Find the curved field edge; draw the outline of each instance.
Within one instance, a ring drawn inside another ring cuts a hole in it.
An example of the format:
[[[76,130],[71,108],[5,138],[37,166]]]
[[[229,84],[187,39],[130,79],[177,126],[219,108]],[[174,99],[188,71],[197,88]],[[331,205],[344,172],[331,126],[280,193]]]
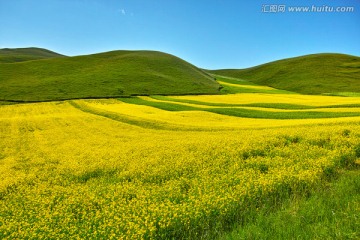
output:
[[[294,239],[296,235],[296,239],[359,239],[360,235],[359,229],[360,225],[359,213],[360,209],[360,159],[355,166],[341,171],[332,175],[330,181],[324,181],[316,187],[312,189],[306,194],[301,194],[292,196],[284,201],[281,205],[265,205],[262,209],[257,209],[247,216],[248,221],[235,223],[231,231],[221,234],[218,240],[253,239]]]
[[[169,123],[158,120],[151,120],[134,116],[119,113],[97,108],[85,102],[81,101],[68,101],[72,106],[84,112],[100,116],[117,121],[136,126],[143,128],[162,130],[183,131],[204,131],[217,130],[213,128],[200,127],[192,126],[188,126],[175,123]],[[230,128],[218,128],[217,131],[228,129]]]
[[[254,109],[250,109],[243,107],[232,108],[218,107],[213,107],[209,106],[208,108],[200,107],[194,105],[190,105],[182,104],[179,100],[179,102],[174,103],[170,101],[165,101],[161,100],[155,101],[148,99],[136,97],[130,98],[122,98],[118,100],[128,103],[149,106],[169,111],[205,111],[224,115],[231,116],[246,118],[252,118],[275,119],[305,119],[328,118],[353,117],[360,116],[360,112],[351,112],[349,109],[349,112],[333,112],[311,111],[297,111],[285,112],[277,111],[279,112],[260,110]]]
[[[275,103],[250,103],[240,104],[209,102],[201,101],[197,100],[185,99],[176,98],[169,96],[164,96],[156,95],[150,97],[157,100],[179,103],[185,103],[204,106],[221,107],[248,107],[271,108],[275,109],[294,110],[312,109],[327,108],[360,108],[360,103],[346,104],[338,104],[334,105],[334,104],[329,105],[317,106],[305,105],[301,104],[279,103],[273,102]]]
[[[260,148],[254,148],[242,152],[241,159],[246,162],[243,168],[251,171],[256,179],[245,179],[252,183],[244,188],[239,188],[239,178],[232,176],[229,180],[216,168],[210,169],[214,178],[208,190],[202,188],[209,183],[189,178],[185,175],[169,179],[153,178],[157,175],[134,176],[124,175],[117,169],[102,169],[87,171],[77,175],[66,175],[58,179],[53,179],[49,182],[30,181],[15,188],[1,197],[1,203],[14,199],[9,203],[25,205],[28,210],[34,210],[41,218],[48,214],[47,222],[51,225],[42,228],[36,224],[45,224],[36,218],[31,220],[32,224],[39,228],[35,231],[36,235],[49,234],[48,236],[59,236],[76,235],[81,237],[114,238],[121,236],[127,239],[167,239],[171,238],[192,239],[204,238],[209,240],[220,232],[228,229],[235,222],[246,222],[249,216],[266,205],[272,205],[277,208],[281,202],[293,195],[306,193],[318,185],[322,178],[332,177],[336,169],[351,165],[356,157],[356,149],[350,148],[345,152],[333,156],[333,161],[320,161],[315,165],[309,166],[310,160],[287,167],[281,171],[282,175],[273,179],[268,177],[274,174],[275,166],[268,161],[261,158],[271,155],[270,149],[273,144],[269,143]],[[18,215],[8,216],[9,212],[18,213],[13,208],[10,212],[11,205],[1,206],[7,218],[2,221],[6,224],[0,227],[2,238],[22,236],[9,221]],[[293,147],[305,140],[294,136],[283,136],[283,144]],[[34,198],[34,194],[49,197],[39,205],[33,205],[26,200]],[[140,207],[145,215],[127,215],[128,222],[124,225],[115,220],[122,220],[123,211],[132,214],[136,213]],[[187,195],[195,190],[203,199],[183,199]],[[128,212],[124,208],[116,209],[116,204],[109,208],[114,201],[126,203],[126,209],[131,208]],[[170,183],[171,188],[160,195],[155,192],[158,187],[165,187],[164,191]],[[58,220],[66,223],[64,228],[58,227],[53,230],[52,224],[59,224]],[[319,139],[312,144],[332,144],[326,140]],[[56,214],[62,213],[71,218],[64,219]],[[301,168],[288,174],[284,172],[299,167]],[[86,201],[78,195],[80,193],[91,200]],[[25,218],[18,221],[24,223],[29,219]],[[218,167],[223,167],[225,162],[221,161]],[[26,230],[27,223],[21,229]],[[65,226],[74,226],[70,230]],[[219,184],[225,189],[218,189]],[[50,226],[52,233],[47,232]],[[39,208],[46,208],[45,212]],[[114,227],[121,232],[114,231]],[[229,166],[224,165],[227,171]],[[104,220],[108,225],[103,225]],[[167,198],[165,193],[170,194]]]
[[[104,100],[83,100],[69,101],[70,104],[81,111],[124,123],[137,127],[148,129],[176,131],[223,131],[247,129],[265,129],[278,128],[290,126],[333,125],[340,125],[344,123],[350,123],[359,121],[359,117],[319,119],[291,119],[287,121],[280,119],[264,119],[244,118],[225,115],[204,111],[170,111],[146,105],[136,105],[143,106],[139,109],[132,104],[121,101]]]
[[[212,74],[216,80],[221,86],[221,93],[224,94],[248,93],[258,93],[277,94],[296,94],[296,93],[269,87],[267,86],[258,85],[249,81],[223,76]]]
[[[182,132],[145,129],[129,129],[129,125],[93,114],[84,113],[64,104],[49,103],[6,107],[17,108],[16,115],[25,115],[20,119],[2,119],[1,132],[4,137],[0,144],[3,153],[1,171],[11,170],[10,174],[0,174],[6,180],[24,174],[23,180],[1,189],[0,237],[5,238],[21,238],[46,236],[56,238],[67,236],[76,236],[83,238],[169,239],[174,238],[191,239],[206,238],[210,239],[236,222],[244,221],[250,210],[260,208],[267,203],[278,203],[292,195],[305,193],[333,175],[337,170],[352,165],[360,155],[359,144],[360,129],[358,123],[335,126],[317,126],[255,131],[225,131],[220,134],[208,132]],[[31,117],[37,113],[48,116],[44,119]]]

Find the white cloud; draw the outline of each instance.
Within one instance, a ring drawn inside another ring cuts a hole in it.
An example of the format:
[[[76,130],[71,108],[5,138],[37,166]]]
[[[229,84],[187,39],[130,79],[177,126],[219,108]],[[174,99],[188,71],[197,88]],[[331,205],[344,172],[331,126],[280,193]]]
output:
[[[122,15],[126,15],[126,13],[125,9],[120,9],[120,11]]]

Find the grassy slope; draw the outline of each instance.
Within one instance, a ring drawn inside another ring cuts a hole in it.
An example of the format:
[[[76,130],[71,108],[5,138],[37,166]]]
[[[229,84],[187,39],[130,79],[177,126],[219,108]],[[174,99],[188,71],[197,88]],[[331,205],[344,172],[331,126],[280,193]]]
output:
[[[360,92],[360,57],[341,54],[314,54],[304,56],[281,60],[269,63],[246,69],[234,69],[212,70],[208,72],[216,74],[243,79],[262,85],[270,86],[276,88],[300,93],[311,94],[333,93],[342,92]]]
[[[47,50],[48,49],[36,48],[18,48],[14,49],[4,48],[5,49],[0,49],[0,63],[11,63],[27,61],[32,60],[36,60],[52,58],[59,57],[64,57],[66,56]]]
[[[6,64],[0,64],[0,99],[7,100],[15,100],[34,101],[97,97],[113,97],[135,95],[162,94],[212,94],[219,93],[219,84],[211,76],[192,65],[178,58],[168,54],[152,51],[114,51],[98,54],[65,58],[58,58],[45,60]]]
[[[359,210],[360,212],[360,170],[358,164],[357,169],[349,171],[343,172],[337,180],[319,185],[318,189],[312,190],[309,196],[300,195],[294,196],[286,201],[280,206],[275,206],[268,205],[257,211],[253,211],[243,223],[236,226],[231,232],[223,234],[219,239],[225,240],[246,239],[360,239],[360,233],[359,229],[360,225]]]
[[[295,93],[283,90],[281,90],[265,86],[263,86],[253,83],[253,82],[240,79],[234,78],[218,75],[213,75],[216,79],[221,85],[222,86],[221,91],[222,94],[226,94],[247,93],[257,93],[278,94],[295,94]]]

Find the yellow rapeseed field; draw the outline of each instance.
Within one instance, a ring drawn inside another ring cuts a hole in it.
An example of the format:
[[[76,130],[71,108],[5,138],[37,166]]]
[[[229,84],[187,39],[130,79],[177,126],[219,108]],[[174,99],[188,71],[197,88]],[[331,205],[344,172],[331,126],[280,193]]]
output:
[[[184,99],[195,100],[204,102],[217,103],[228,103],[232,104],[247,103],[279,103],[294,104],[316,106],[341,105],[344,104],[360,104],[360,101],[358,97],[343,97],[331,96],[311,95],[289,94],[270,94],[262,93],[258,94],[248,93],[240,93],[242,94],[222,95],[192,96],[175,96],[170,98]]]
[[[185,238],[194,239],[209,236],[218,229],[224,229],[230,223],[238,219],[250,209],[259,207],[265,199],[280,200],[290,194],[305,191],[333,173],[337,169],[351,164],[358,157],[354,148],[359,147],[360,117],[346,117],[323,119],[265,119],[243,118],[200,111],[168,111],[148,106],[125,103],[117,100],[75,100],[71,101],[0,106],[0,239],[158,239]],[[232,103],[275,102],[322,106],[334,104],[360,104],[359,98],[351,98],[293,95],[238,94],[223,96],[194,96],[172,97],[211,103]]]

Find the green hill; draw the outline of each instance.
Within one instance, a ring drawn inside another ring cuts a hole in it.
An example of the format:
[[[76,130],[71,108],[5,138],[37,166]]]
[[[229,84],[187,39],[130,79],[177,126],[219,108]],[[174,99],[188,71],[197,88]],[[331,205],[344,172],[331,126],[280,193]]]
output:
[[[210,73],[247,80],[255,83],[289,91],[307,94],[321,94],[328,93],[337,94],[347,92],[360,92],[360,57],[341,54],[315,54],[286,59],[268,63],[247,69],[235,69],[209,70]]]
[[[0,49],[0,63],[10,63],[27,61],[32,60],[36,60],[52,58],[59,57],[63,57],[65,56],[48,50],[47,49],[37,48],[17,48],[13,49],[7,48],[3,48],[5,49]]]
[[[81,56],[61,58],[56,58],[38,61],[30,61],[15,63],[0,63],[0,99],[5,100],[37,101],[82,98],[113,97],[136,95],[163,94],[210,94],[219,93],[220,85],[208,74],[185,61],[168,54],[152,51],[114,51],[110,52]]]

